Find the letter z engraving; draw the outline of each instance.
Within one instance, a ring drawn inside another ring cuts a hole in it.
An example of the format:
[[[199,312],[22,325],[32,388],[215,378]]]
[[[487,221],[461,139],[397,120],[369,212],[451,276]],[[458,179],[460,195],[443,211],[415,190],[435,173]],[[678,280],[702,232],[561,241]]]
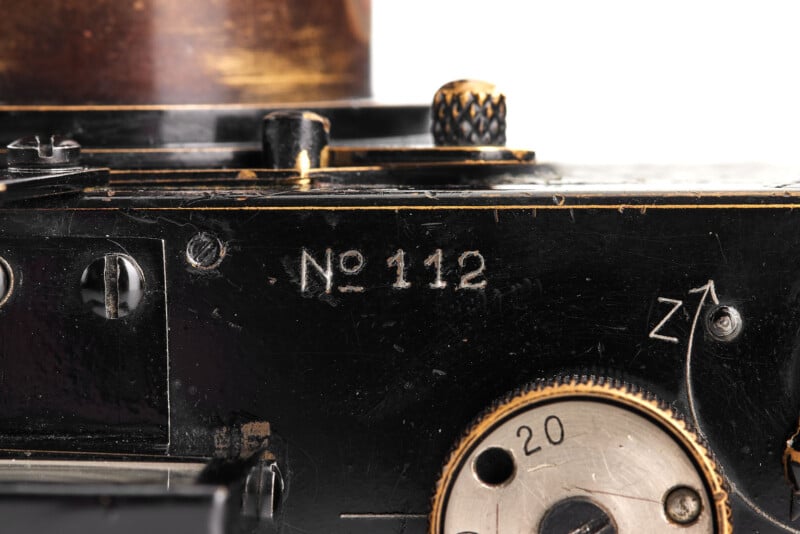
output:
[[[661,335],[659,332],[683,304],[683,301],[679,300],[661,297],[656,300],[660,303],[672,304],[673,306],[669,312],[664,317],[652,330],[649,334],[649,338],[668,342],[676,344],[680,342],[677,337]]]

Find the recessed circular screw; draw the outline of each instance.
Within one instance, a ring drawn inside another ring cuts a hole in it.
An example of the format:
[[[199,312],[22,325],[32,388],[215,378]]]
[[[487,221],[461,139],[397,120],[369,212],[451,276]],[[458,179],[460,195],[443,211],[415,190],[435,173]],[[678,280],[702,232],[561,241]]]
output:
[[[205,232],[199,232],[191,238],[187,244],[186,251],[186,258],[189,264],[196,269],[205,270],[211,270],[217,268],[223,260],[226,253],[226,249],[225,245],[218,237],[211,233]]]
[[[514,458],[509,451],[499,447],[490,447],[481,452],[475,459],[473,468],[476,476],[483,483],[490,486],[501,486],[507,483],[514,476],[516,469]]]
[[[117,253],[111,253],[95,260],[85,269],[81,278],[81,296],[83,301],[96,314],[107,319],[118,319],[127,316],[140,305],[144,295],[144,277],[139,265],[129,256]]]
[[[685,526],[692,524],[697,521],[702,512],[702,500],[698,492],[691,488],[684,486],[679,486],[668,491],[664,498],[664,510],[666,515],[669,520],[680,525]]]
[[[0,258],[0,306],[4,305],[10,297],[13,289],[14,279],[12,270],[4,258]]]
[[[37,135],[18,139],[7,145],[7,165],[10,170],[69,168],[79,165],[81,146],[76,142],[58,135],[42,136]]]
[[[706,329],[710,336],[716,340],[725,342],[734,340],[740,333],[743,326],[743,322],[740,313],[734,307],[730,306],[720,305],[713,308],[706,314],[705,323]]]

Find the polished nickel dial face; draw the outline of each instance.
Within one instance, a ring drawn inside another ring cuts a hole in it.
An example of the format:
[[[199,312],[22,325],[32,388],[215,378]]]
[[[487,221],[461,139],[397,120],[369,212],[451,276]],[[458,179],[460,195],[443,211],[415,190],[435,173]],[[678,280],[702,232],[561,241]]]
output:
[[[532,389],[506,400],[476,424],[453,453],[445,469],[434,499],[430,532],[438,534],[538,534],[721,533],[731,532],[727,495],[712,460],[680,420],[658,403],[624,387],[605,382],[599,384],[585,379]]]

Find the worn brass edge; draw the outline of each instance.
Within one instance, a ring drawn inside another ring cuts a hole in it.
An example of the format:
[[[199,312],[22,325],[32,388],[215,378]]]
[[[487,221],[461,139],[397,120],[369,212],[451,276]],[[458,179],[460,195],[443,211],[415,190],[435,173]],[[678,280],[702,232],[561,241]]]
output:
[[[518,411],[552,399],[585,398],[595,398],[626,406],[660,424],[693,458],[707,484],[714,507],[716,534],[733,534],[732,513],[725,481],[709,451],[683,419],[673,410],[652,396],[628,384],[613,380],[590,377],[569,377],[555,381],[535,383],[501,401],[471,427],[450,455],[446,462],[434,493],[429,520],[429,534],[443,534],[443,515],[445,508],[445,501],[458,467],[476,444],[495,424]]]

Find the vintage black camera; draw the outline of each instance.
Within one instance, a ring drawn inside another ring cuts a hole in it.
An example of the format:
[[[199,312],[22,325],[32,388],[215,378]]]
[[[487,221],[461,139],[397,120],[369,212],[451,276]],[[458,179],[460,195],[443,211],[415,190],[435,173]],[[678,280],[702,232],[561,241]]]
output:
[[[269,22],[294,39],[320,38],[336,61],[313,63],[309,43],[281,48],[262,35],[233,31],[254,15],[246,2],[228,2],[231,25],[218,23],[218,13],[180,2],[182,19],[147,2],[86,6],[48,0],[51,9],[89,29],[66,35],[60,21],[28,8],[8,15],[0,55],[0,130],[4,143],[0,192],[0,507],[4,532],[334,533],[543,534],[798,532],[800,365],[800,213],[793,178],[758,168],[569,168],[536,163],[533,151],[505,148],[506,98],[489,83],[462,80],[441,86],[430,106],[379,106],[340,98],[365,96],[365,44],[329,21],[368,15],[367,3],[331,2],[318,11],[290,2],[268,2]],[[236,70],[243,56],[268,69],[275,61],[265,50],[278,50],[296,76],[289,88]],[[94,57],[97,71],[64,58],[64,50]],[[198,67],[202,61],[223,69],[216,80]],[[213,55],[222,42],[234,52]],[[162,43],[157,55],[142,43]],[[74,40],[48,48],[51,38]],[[159,26],[159,39],[142,34]]]

